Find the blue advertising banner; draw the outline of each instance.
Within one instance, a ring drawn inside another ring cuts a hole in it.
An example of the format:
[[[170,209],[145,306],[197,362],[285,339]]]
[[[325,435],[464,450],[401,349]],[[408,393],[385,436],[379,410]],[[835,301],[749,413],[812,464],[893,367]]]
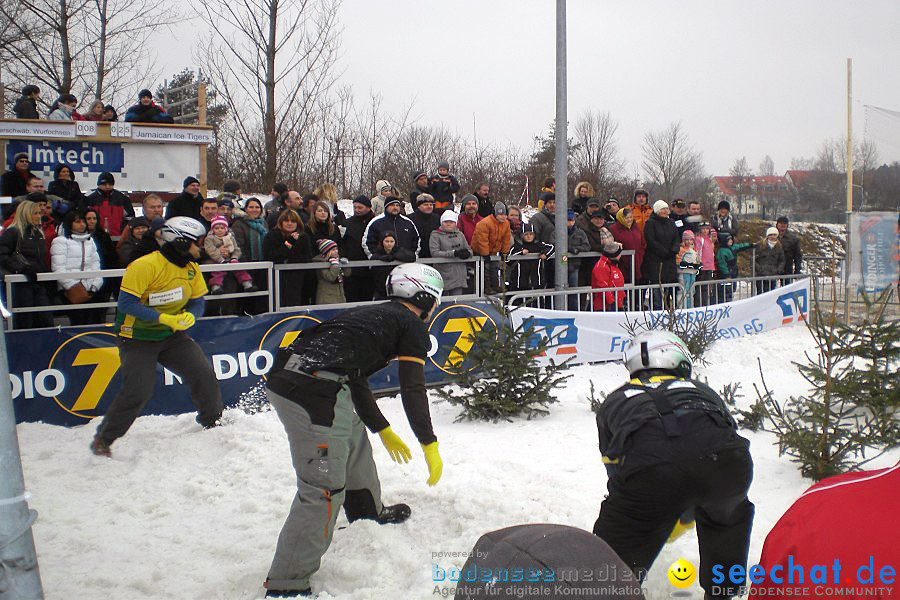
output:
[[[120,364],[115,335],[110,326],[85,326],[6,332],[12,394],[17,423],[38,421],[67,426],[81,425],[103,414],[121,387]],[[221,317],[200,320],[189,332],[209,357],[219,382],[226,407],[258,403],[264,400],[262,385],[278,348],[290,344],[301,331],[340,312],[334,309],[271,314],[250,317]],[[499,316],[489,304],[444,304],[439,307],[429,325],[431,347],[426,365],[426,380],[430,383],[442,382],[451,374],[466,367],[465,358],[473,345],[467,336],[477,329],[495,327]],[[194,410],[188,390],[174,374],[158,365],[156,390],[141,414],[177,414]],[[397,367],[395,362],[370,377],[370,385],[375,391],[398,387]]]
[[[23,151],[29,156],[31,172],[51,172],[59,164],[67,164],[75,173],[89,173],[98,174],[106,171],[117,173],[123,170],[125,162],[125,154],[122,144],[89,142],[43,140],[9,140],[6,145],[6,164],[12,164],[14,155]]]
[[[850,283],[861,290],[876,294],[898,283],[898,267],[900,259],[900,229],[898,229],[898,213],[893,212],[852,213],[850,223],[850,240],[851,244],[850,263]]]

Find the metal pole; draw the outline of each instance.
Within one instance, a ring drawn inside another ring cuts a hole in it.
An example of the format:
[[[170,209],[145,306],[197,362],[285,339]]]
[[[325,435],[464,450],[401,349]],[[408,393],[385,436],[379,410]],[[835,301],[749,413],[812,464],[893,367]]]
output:
[[[852,152],[853,148],[852,137],[852,58],[847,58],[847,145],[846,149],[847,157],[847,197],[846,217],[847,239],[847,246],[848,256],[853,247],[851,236],[851,228],[850,220],[852,212],[853,176],[853,156]],[[850,285],[848,278],[845,290],[845,300],[844,304],[845,314],[845,322],[849,324],[850,320]]]
[[[557,0],[556,23],[557,27],[556,42],[556,84],[555,165],[556,204],[555,209],[555,277],[556,290],[564,290],[568,288],[567,213],[568,209],[567,192],[567,102],[566,39],[566,0]],[[554,309],[565,310],[567,303],[566,295],[554,296]]]
[[[0,600],[35,600],[44,599],[31,527],[38,513],[28,508],[18,443],[9,376],[5,332],[0,324],[0,466],[0,554]]]

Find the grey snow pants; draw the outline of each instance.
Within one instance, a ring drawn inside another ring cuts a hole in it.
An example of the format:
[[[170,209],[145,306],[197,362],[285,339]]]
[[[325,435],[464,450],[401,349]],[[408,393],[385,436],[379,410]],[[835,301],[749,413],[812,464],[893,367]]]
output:
[[[298,489],[278,539],[275,554],[268,575],[268,588],[275,590],[301,590],[309,588],[309,577],[319,569],[322,557],[330,545],[338,513],[345,500],[347,489],[352,492],[365,491],[374,503],[374,515],[380,513],[382,508],[380,484],[366,429],[353,408],[349,387],[341,380],[334,404],[334,417],[330,426],[313,424],[308,413],[302,406],[268,389],[267,394],[287,433]],[[325,378],[330,374],[319,372],[318,377]],[[322,388],[313,381],[311,387]],[[350,519],[349,507],[344,507]]]

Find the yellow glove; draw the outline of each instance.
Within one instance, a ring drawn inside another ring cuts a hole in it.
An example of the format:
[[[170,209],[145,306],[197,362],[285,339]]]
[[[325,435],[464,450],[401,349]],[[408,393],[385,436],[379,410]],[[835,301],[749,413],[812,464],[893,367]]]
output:
[[[159,318],[159,322],[169,327],[174,331],[180,331],[188,329],[195,324],[195,318],[193,314],[189,312],[182,312],[175,315],[165,314],[160,314]]]
[[[443,465],[438,450],[438,442],[435,441],[427,445],[422,445],[426,461],[429,471],[429,477],[426,483],[430,486],[435,486],[441,477]]]
[[[389,426],[378,432],[382,442],[389,453],[393,461],[399,463],[401,462],[406,463],[411,459],[412,455],[409,448],[398,435],[393,432]]]

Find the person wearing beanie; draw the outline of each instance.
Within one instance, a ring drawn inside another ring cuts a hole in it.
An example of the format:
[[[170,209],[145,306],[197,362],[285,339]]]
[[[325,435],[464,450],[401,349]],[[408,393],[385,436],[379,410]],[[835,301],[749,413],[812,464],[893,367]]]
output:
[[[601,252],[603,247],[606,243],[614,241],[606,220],[605,209],[601,209],[599,201],[595,199],[591,199],[586,203],[584,211],[575,218],[575,225],[585,233],[592,252]],[[592,271],[599,257],[586,257],[578,259],[580,263],[578,281],[578,286],[586,286],[591,285]]]
[[[548,194],[553,194],[555,199],[555,178],[551,176],[545,179],[541,188],[540,188],[537,207],[538,211],[542,211],[544,207],[544,201]]]
[[[576,224],[576,212],[570,208],[567,212],[567,244],[569,256],[567,263],[567,267],[568,283],[570,287],[579,287],[579,274],[582,264],[583,259],[575,258],[579,253],[591,251],[591,245],[587,233]],[[580,295],[572,294],[567,297],[567,302],[569,310],[578,310]]]
[[[202,263],[206,264],[214,264],[237,263],[242,255],[242,251],[229,227],[229,220],[224,215],[217,215],[212,219],[210,229],[203,242],[204,247],[207,257]],[[214,295],[224,294],[224,278],[230,274],[235,278],[245,292],[254,292],[258,290],[252,281],[252,277],[245,269],[235,271],[212,271],[209,275],[210,293]]]
[[[40,97],[40,89],[35,85],[27,85],[23,87],[21,96],[17,101],[13,109],[16,119],[40,119],[37,107],[37,102]]]
[[[371,208],[376,216],[380,215],[384,212],[385,200],[388,197],[393,195],[393,186],[388,180],[377,180],[375,187],[376,195],[371,198]]]
[[[414,189],[409,194],[409,203],[415,208],[417,199],[420,194],[430,194],[430,180],[427,173],[421,169],[417,169],[413,177]]]
[[[351,268],[346,266],[349,260],[340,256],[338,244],[333,239],[323,238],[317,241],[318,254],[313,258],[313,262],[323,262],[328,264],[327,268],[317,270],[317,282],[315,304],[341,304],[347,302],[344,289],[345,278],[351,273]]]
[[[754,248],[756,244],[748,243],[735,243],[734,238],[727,232],[718,233],[719,247],[716,253],[717,279],[723,280],[734,279],[739,276],[739,271],[737,259],[737,254],[742,251]],[[716,300],[720,302],[731,302],[733,295],[733,284],[729,282],[717,284],[717,295]]]
[[[35,175],[29,169],[30,161],[27,153],[19,152],[14,155],[11,168],[0,176],[0,195],[15,198],[26,194],[26,185],[29,179]],[[4,211],[4,221],[7,216]]]
[[[505,260],[510,251],[511,245],[511,236],[507,205],[499,201],[494,204],[493,214],[481,220],[476,224],[471,243],[471,247],[474,254],[486,258],[485,267],[486,271],[485,294],[496,294],[503,293],[505,280],[502,274],[505,270]]]
[[[490,186],[486,183],[482,183],[476,187],[473,194],[478,200],[478,214],[483,218],[493,214],[494,203],[490,197]]]
[[[673,300],[671,289],[667,289],[664,300],[659,285],[678,283],[678,276],[676,258],[681,242],[676,225],[669,217],[669,207],[665,201],[659,200],[654,205],[654,211],[645,224],[643,231],[646,246],[646,250],[642,265],[642,276],[647,283],[655,286],[652,291],[653,310],[661,310]]]
[[[614,241],[609,241],[601,250],[601,255],[592,270],[591,277],[591,285],[592,289],[617,288],[624,287],[626,283],[625,278],[619,266],[619,261],[623,247],[621,243]],[[625,300],[626,294],[624,290],[617,291],[593,292],[593,311],[619,311],[625,309]]]
[[[162,235],[161,231],[165,223],[164,217],[155,217],[150,221],[148,229],[141,238],[137,239],[131,252],[127,257],[126,262],[121,265],[123,267],[137,259],[158,250],[163,243]]]
[[[529,222],[522,225],[522,242],[514,245],[511,250],[509,257],[524,257],[517,260],[511,260],[508,272],[508,282],[509,291],[522,291],[547,288],[549,284],[546,275],[548,270],[546,262],[554,256],[555,249],[554,244],[543,242],[539,239],[533,224]]]
[[[779,239],[785,252],[785,264],[783,274],[787,275],[798,274],[801,272],[802,260],[802,250],[800,246],[800,240],[798,235],[788,229],[789,219],[785,216],[779,216],[776,221],[776,228],[779,233]],[[785,285],[791,281],[785,280]]]
[[[375,216],[370,199],[367,195],[360,195],[353,199],[352,205],[354,214],[346,220],[344,233],[342,240],[343,254],[350,261],[356,261],[369,260],[363,248],[366,228]],[[344,292],[348,302],[356,302],[373,300],[374,294],[374,281],[371,271],[368,267],[353,267],[352,273],[344,278]]]
[[[578,215],[585,211],[587,202],[594,198],[594,189],[591,183],[586,181],[582,181],[576,184],[570,206]]]
[[[429,242],[431,257],[436,258],[455,258],[461,260],[457,262],[447,263],[438,263],[433,265],[442,275],[444,282],[444,297],[449,297],[467,294],[467,264],[463,261],[472,257],[472,251],[465,237],[458,228],[458,216],[453,210],[447,210],[440,216],[441,226],[431,236]]]
[[[150,221],[144,216],[133,218],[128,224],[129,234],[127,237],[123,235],[116,246],[116,251],[120,266],[127,266],[133,260],[131,257],[138,242],[146,235],[150,228]]]
[[[693,289],[700,267],[700,258],[695,246],[695,236],[693,232],[689,230],[682,231],[682,242],[676,257],[676,263],[678,266],[679,280],[684,291],[683,302],[678,304],[682,308],[691,308],[695,305],[693,299],[694,293]]]
[[[636,189],[633,195],[633,202],[628,206],[631,210],[634,220],[638,227],[642,232],[646,223],[653,211],[649,204],[649,195],[647,191],[643,189]]]
[[[420,251],[420,235],[415,225],[411,219],[401,213],[402,207],[402,202],[397,196],[389,196],[385,198],[384,213],[373,218],[366,227],[362,248],[370,260],[379,246],[379,242],[385,232],[389,231],[393,234],[398,252],[409,252],[414,262]]]
[[[413,204],[413,211],[409,216],[416,227],[421,239],[421,249],[419,253],[419,258],[431,258],[429,241],[432,234],[435,230],[439,229],[441,225],[440,218],[440,213],[435,210],[435,202],[433,196],[427,193],[419,193]]]
[[[135,211],[130,198],[122,192],[115,189],[115,178],[110,172],[103,172],[98,176],[96,189],[85,198],[86,207],[95,209],[99,216],[100,224],[110,236],[121,236],[127,223],[135,217]]]
[[[732,237],[736,237],[738,233],[738,224],[737,220],[731,213],[731,207],[729,201],[723,200],[718,203],[716,214],[712,216],[711,223],[712,227],[720,233],[724,231],[728,232]]]
[[[131,106],[127,111],[124,120],[125,122],[144,123],[163,123],[170,124],[174,123],[174,119],[167,113],[163,107],[153,102],[152,93],[147,89],[142,89],[138,95],[138,104]]]
[[[177,216],[185,216],[200,220],[201,218],[201,208],[204,198],[201,192],[201,188],[199,180],[193,176],[189,176],[184,179],[183,186],[183,191],[169,202],[166,207],[165,217],[168,219]]]
[[[118,121],[119,116],[114,106],[110,104],[104,106],[102,121],[113,122]]]
[[[430,193],[435,199],[435,210],[442,212],[447,209],[452,207],[455,198],[455,194],[460,191],[460,186],[455,175],[450,173],[448,162],[443,161],[438,164],[437,172],[431,176],[430,183]]]
[[[478,213],[478,199],[472,194],[467,194],[462,198],[461,205],[461,212],[458,222],[458,228],[463,233],[466,238],[467,242],[471,245],[476,226],[483,219]]]
[[[765,237],[757,244],[755,263],[755,277],[769,277],[783,274],[786,259],[783,246],[779,240],[779,233],[776,227],[768,227],[765,233]],[[755,281],[756,293],[763,293],[778,287],[778,282],[775,278]]]

